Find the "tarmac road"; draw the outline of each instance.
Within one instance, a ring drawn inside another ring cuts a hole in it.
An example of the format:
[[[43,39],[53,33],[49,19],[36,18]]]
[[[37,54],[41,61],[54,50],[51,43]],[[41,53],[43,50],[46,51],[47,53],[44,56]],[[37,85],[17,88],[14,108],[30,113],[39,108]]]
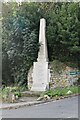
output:
[[[3,118],[76,118],[80,117],[78,115],[79,111],[78,110],[80,95],[79,97],[77,96],[73,97],[72,97],[59,100],[46,103],[42,104],[35,105],[31,106],[26,106],[21,108],[8,110],[3,110],[2,113]]]

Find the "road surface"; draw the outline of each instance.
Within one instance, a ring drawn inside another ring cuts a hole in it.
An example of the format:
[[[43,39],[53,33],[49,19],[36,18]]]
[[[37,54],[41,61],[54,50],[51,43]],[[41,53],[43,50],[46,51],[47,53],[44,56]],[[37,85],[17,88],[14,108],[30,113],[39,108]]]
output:
[[[3,118],[78,118],[78,104],[79,106],[78,102],[79,102],[78,100],[80,97],[80,95],[78,99],[78,97],[79,96],[73,97],[72,97],[59,100],[46,103],[42,104],[35,105],[31,106],[26,106],[21,108],[8,110],[3,110],[2,113]]]

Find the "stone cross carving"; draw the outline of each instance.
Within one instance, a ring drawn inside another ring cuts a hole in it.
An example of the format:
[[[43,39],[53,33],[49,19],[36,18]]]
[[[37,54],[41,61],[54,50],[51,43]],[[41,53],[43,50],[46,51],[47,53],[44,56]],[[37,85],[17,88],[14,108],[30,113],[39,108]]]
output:
[[[40,26],[39,35],[39,39],[40,47],[38,55],[37,62],[34,62],[33,65],[33,84],[31,90],[32,91],[46,91],[44,90],[49,89],[49,83],[50,79],[49,81],[50,76],[49,78],[50,74],[50,70],[48,68],[48,60],[47,49],[47,45],[46,41],[45,32],[46,22],[44,18],[43,18],[41,19],[40,20]]]

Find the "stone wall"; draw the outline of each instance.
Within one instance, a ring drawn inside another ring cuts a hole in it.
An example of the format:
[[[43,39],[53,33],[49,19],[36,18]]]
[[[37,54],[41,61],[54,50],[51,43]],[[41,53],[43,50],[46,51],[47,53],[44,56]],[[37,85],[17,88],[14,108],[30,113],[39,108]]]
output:
[[[60,87],[64,87],[74,85],[74,84],[78,79],[79,75],[78,74],[78,69],[75,67],[73,68],[66,65],[58,61],[54,62],[56,61],[52,62],[49,64],[50,74],[50,88]],[[32,79],[33,67],[31,67],[28,74],[28,85],[29,91],[31,88],[33,83]]]
[[[63,68],[60,72],[60,73],[55,71],[55,69],[51,69],[51,73],[50,82],[50,87],[54,88],[57,87],[64,87],[73,85],[77,82],[78,78],[78,74],[75,73],[78,72],[78,69],[69,67],[70,66],[66,66],[64,70]]]
[[[32,86],[33,82],[32,78],[33,74],[33,66],[32,66],[29,71],[28,74],[28,79],[27,77],[28,83],[28,89],[30,90]]]

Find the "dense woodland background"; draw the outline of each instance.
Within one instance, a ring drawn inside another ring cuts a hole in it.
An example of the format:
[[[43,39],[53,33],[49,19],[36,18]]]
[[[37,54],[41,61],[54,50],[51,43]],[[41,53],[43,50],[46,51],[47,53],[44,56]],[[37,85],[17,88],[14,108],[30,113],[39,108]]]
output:
[[[46,37],[48,46],[48,50],[49,62],[51,61],[58,60],[65,63],[69,63],[74,65],[76,64],[77,66],[80,65],[80,16],[80,3],[48,3],[29,3],[25,2],[20,5],[19,4],[10,2],[12,3],[4,3],[2,6],[2,31],[3,29],[2,36],[2,74],[3,84],[8,85],[14,84],[19,86],[23,85],[27,85],[27,77],[28,71],[32,65],[34,61],[36,61],[38,53],[39,47],[40,46],[38,42],[39,32],[39,24],[40,18],[45,18],[46,20]]]

